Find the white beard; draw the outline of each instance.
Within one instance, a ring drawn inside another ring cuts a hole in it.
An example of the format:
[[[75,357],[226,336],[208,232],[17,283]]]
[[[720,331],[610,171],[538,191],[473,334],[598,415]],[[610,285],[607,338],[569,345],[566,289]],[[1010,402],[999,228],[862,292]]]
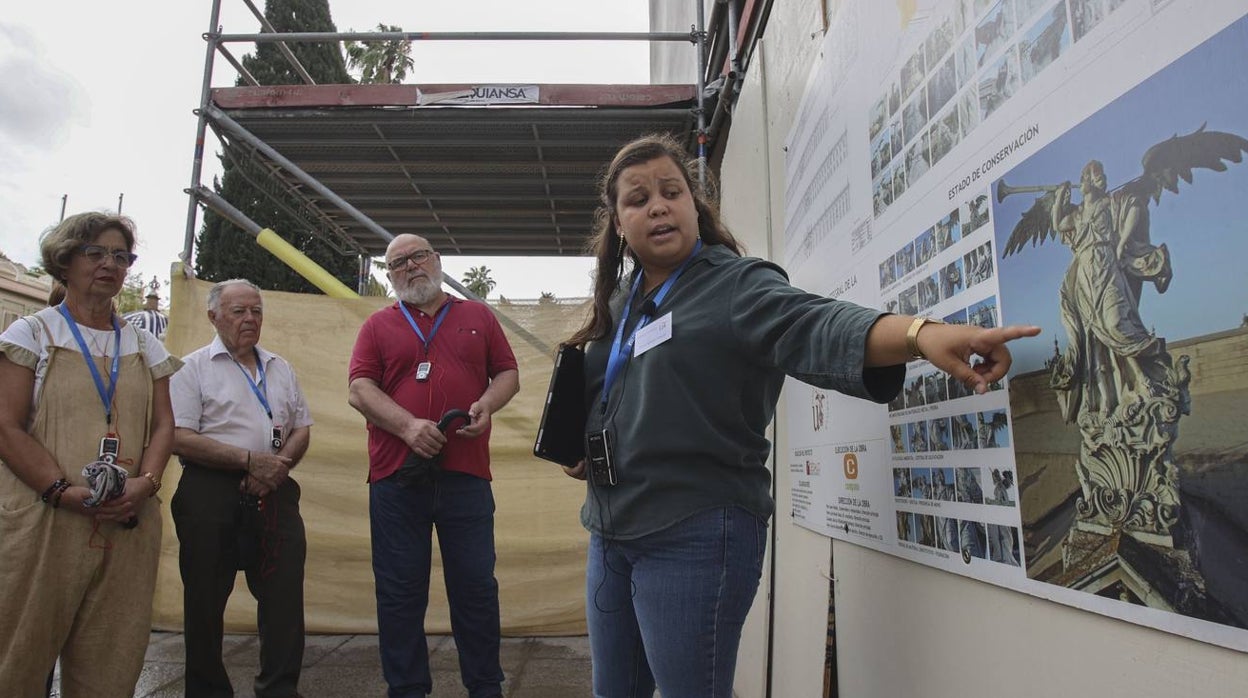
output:
[[[440,290],[440,285],[436,284],[429,280],[417,279],[404,289],[399,289],[396,284],[396,296],[402,301],[419,307],[429,303],[437,298]]]

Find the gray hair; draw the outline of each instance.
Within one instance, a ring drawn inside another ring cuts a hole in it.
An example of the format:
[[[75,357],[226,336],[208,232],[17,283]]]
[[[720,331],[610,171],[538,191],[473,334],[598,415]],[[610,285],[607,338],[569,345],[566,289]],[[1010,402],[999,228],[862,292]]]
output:
[[[242,284],[247,286],[254,290],[260,295],[261,289],[255,284],[249,280],[241,278],[235,278],[222,281],[215,284],[210,288],[207,298],[207,309],[212,312],[219,310],[220,301],[220,297],[224,289],[229,286]]]

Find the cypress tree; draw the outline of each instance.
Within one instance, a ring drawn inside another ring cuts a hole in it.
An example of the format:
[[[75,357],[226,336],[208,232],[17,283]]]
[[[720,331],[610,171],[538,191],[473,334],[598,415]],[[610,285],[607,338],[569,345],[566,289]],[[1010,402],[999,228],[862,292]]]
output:
[[[263,289],[317,293],[318,289],[258,245],[251,236],[211,210],[206,210],[197,245],[195,268],[197,277],[211,281],[242,277],[249,279]],[[355,288],[358,269],[357,257],[342,254],[309,232],[305,224],[289,214],[243,177],[243,173],[227,158],[220,156],[225,172],[219,181],[214,179],[214,190],[259,225],[270,228],[349,287]],[[277,32],[337,32],[330,15],[328,0],[266,0],[265,16]],[[288,46],[317,84],[346,84],[352,82],[346,68],[339,43],[288,42]],[[242,63],[261,85],[302,84],[302,80],[283,56],[275,43],[260,43],[254,54],[243,57]],[[297,205],[296,201],[286,201],[288,205]],[[240,77],[236,85],[245,84]]]

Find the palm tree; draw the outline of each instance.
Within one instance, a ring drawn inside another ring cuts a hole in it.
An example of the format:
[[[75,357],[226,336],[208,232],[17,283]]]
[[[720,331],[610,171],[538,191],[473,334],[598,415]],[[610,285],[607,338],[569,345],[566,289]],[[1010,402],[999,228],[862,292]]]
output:
[[[466,288],[472,293],[482,299],[486,298],[489,292],[496,287],[496,282],[490,276],[490,270],[485,265],[470,268],[464,275],[461,281]]]
[[[556,295],[552,292],[545,291],[541,293],[538,301],[539,305],[552,304],[556,302]]]
[[[410,55],[412,42],[403,40],[353,42],[346,42],[347,65],[351,70],[360,69],[360,83],[398,84],[402,82],[414,66],[414,62]],[[377,31],[391,33],[402,32],[401,27],[378,24]]]

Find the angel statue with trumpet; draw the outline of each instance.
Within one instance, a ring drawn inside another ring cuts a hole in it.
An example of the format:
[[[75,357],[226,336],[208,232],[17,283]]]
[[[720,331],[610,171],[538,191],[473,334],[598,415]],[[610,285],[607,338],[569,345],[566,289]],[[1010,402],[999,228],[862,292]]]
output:
[[[1066,422],[1078,424],[1082,438],[1077,471],[1082,492],[1077,504],[1077,529],[1104,534],[1123,532],[1149,543],[1172,546],[1171,527],[1177,522],[1179,509],[1177,468],[1172,455],[1180,417],[1190,412],[1188,356],[1170,357],[1164,340],[1149,330],[1140,315],[1140,298],[1147,284],[1164,294],[1174,279],[1168,246],[1151,244],[1149,203],[1159,203],[1163,190],[1177,194],[1179,179],[1191,184],[1194,169],[1227,170],[1226,161],[1240,163],[1248,141],[1234,134],[1205,130],[1204,126],[1192,133],[1171,138],[1151,146],[1143,156],[1143,174],[1110,191],[1102,163],[1092,159],[1081,169],[1078,204],[1072,202],[1072,184],[1013,187],[1002,180],[997,183],[997,201],[1016,193],[1044,192],[1017,222],[1003,250],[1004,257],[1056,238],[1072,250],[1072,257],[1058,292],[1061,318],[1068,340],[1066,350],[1052,362],[1050,380]]]

